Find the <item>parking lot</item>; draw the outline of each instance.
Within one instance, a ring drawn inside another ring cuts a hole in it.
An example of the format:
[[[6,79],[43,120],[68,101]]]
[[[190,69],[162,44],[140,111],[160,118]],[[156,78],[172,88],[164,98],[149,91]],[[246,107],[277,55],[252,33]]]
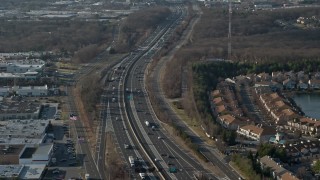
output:
[[[84,160],[84,155],[78,152],[77,147],[78,145],[76,140],[69,138],[72,133],[72,130],[70,131],[69,121],[55,120],[53,123],[53,131],[55,137],[53,149],[53,155],[44,179],[70,179],[81,178],[85,171],[82,166],[83,158]]]

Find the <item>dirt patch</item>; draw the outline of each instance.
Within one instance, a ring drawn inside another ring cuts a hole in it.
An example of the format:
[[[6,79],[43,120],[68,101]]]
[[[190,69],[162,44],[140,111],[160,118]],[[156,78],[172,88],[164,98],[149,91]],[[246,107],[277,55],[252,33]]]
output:
[[[93,133],[94,128],[96,128],[93,122],[93,120],[88,119],[88,115],[85,109],[85,107],[81,100],[80,96],[80,92],[78,87],[77,87],[72,90],[72,91],[75,103],[76,103],[79,114],[78,114],[81,118],[82,126],[83,124],[84,129],[87,129],[86,133],[86,137],[90,146],[91,153],[92,152],[93,152],[95,147],[96,145],[95,134]]]
[[[105,158],[106,156],[105,163],[106,163],[105,167],[107,168],[106,171],[108,175],[109,179],[113,179],[118,180],[116,179],[126,180],[130,179],[130,175],[129,175],[127,170],[126,169],[126,165],[124,161],[120,158],[118,157],[121,157],[118,151],[116,144],[114,143],[113,136],[109,133],[107,133],[106,138],[106,144],[107,148],[106,149],[106,153]]]

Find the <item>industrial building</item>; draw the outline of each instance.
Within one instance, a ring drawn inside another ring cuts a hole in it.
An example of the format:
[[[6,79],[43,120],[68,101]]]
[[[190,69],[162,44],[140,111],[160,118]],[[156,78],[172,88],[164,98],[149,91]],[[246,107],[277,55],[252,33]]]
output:
[[[24,180],[31,179],[40,179],[42,178],[45,171],[46,166],[44,165],[9,165],[11,166],[5,165],[0,165],[0,178],[11,179],[20,179]]]
[[[42,71],[43,66],[44,68],[45,63],[43,60],[37,59],[33,59],[31,60],[19,60],[1,61],[0,64],[0,72],[13,73],[19,73],[34,72],[38,72]]]
[[[17,95],[24,96],[47,96],[48,94],[48,86],[46,85],[42,86],[21,86],[17,88],[14,88],[15,91]]]
[[[36,102],[25,101],[20,99],[18,100],[13,100],[11,99],[7,98],[0,102],[0,120],[13,119],[38,119],[41,108],[41,104]]]
[[[4,121],[0,121],[0,144],[6,145],[11,144],[9,145],[16,144],[40,144],[44,142],[47,136],[46,131],[48,127],[50,120],[42,120],[39,119],[35,120],[16,120]]]

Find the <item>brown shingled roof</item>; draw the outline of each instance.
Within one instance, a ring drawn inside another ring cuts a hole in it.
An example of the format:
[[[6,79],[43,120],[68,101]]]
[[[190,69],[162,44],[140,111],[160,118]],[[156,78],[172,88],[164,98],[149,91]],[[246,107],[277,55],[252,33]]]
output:
[[[221,106],[217,106],[216,109],[217,112],[220,113],[226,110],[226,109],[225,105],[219,105]]]
[[[235,117],[234,117],[229,114],[225,115],[220,116],[220,119],[223,120],[223,121],[228,123],[229,124],[235,121],[236,120]]]
[[[281,176],[281,180],[299,180],[299,178],[298,178],[290,173],[291,172],[286,172]]]
[[[218,98],[214,98],[213,101],[214,104],[218,104],[222,102],[223,100],[223,98],[221,97],[216,97]]]

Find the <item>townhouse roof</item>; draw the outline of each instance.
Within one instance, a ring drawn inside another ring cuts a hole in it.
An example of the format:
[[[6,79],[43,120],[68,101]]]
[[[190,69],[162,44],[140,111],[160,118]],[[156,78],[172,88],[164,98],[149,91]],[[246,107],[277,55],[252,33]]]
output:
[[[260,159],[260,163],[261,163],[265,166],[271,168],[272,171],[275,172],[276,175],[281,175],[285,173],[286,172],[288,172],[288,170],[287,170],[281,166],[276,161],[270,157],[269,156],[265,156],[261,158]]]
[[[253,133],[258,135],[262,134],[263,130],[263,128],[258,127],[254,125],[247,125],[242,127],[241,128],[241,129],[252,132]]]
[[[309,80],[309,84],[320,84],[320,79],[315,79],[313,78]]]
[[[257,75],[257,76],[264,79],[270,78],[270,75],[267,73],[264,72]]]
[[[225,115],[220,116],[220,119],[223,121],[228,123],[228,124],[232,123],[237,119],[229,114],[227,114]]]
[[[276,132],[276,131],[270,128],[266,127],[259,127],[255,125],[253,125],[249,124],[251,125],[246,125],[240,128],[241,129],[245,130],[257,135],[268,135],[275,134]]]
[[[290,172],[286,172],[282,175],[281,176],[281,180],[299,180],[299,178],[298,178],[291,173]]]
[[[285,109],[281,111],[285,116],[292,116],[296,114],[295,112],[290,109]]]
[[[279,93],[272,93],[268,96],[273,100],[274,100],[278,98],[279,98],[281,97],[277,94]]]
[[[279,108],[281,108],[285,106],[286,104],[281,100],[277,101],[276,100],[275,105]]]
[[[281,76],[283,76],[283,73],[279,71],[275,71],[277,72],[272,72],[272,77]]]
[[[295,81],[289,78],[289,79],[284,80],[283,83],[285,85],[289,83],[295,83]]]
[[[301,118],[300,119],[301,124],[302,123],[306,123],[313,124],[317,123],[318,121],[308,117],[303,117]]]
[[[213,91],[212,92],[212,96],[214,97],[220,95],[221,91],[219,90],[215,90]]]
[[[218,104],[222,102],[223,100],[223,98],[221,97],[216,97],[218,98],[214,98],[213,101],[214,104]]]
[[[220,113],[226,110],[226,106],[224,105],[218,105],[220,106],[216,106],[216,110],[219,114]]]
[[[307,79],[300,79],[298,83],[299,84],[308,84]]]

